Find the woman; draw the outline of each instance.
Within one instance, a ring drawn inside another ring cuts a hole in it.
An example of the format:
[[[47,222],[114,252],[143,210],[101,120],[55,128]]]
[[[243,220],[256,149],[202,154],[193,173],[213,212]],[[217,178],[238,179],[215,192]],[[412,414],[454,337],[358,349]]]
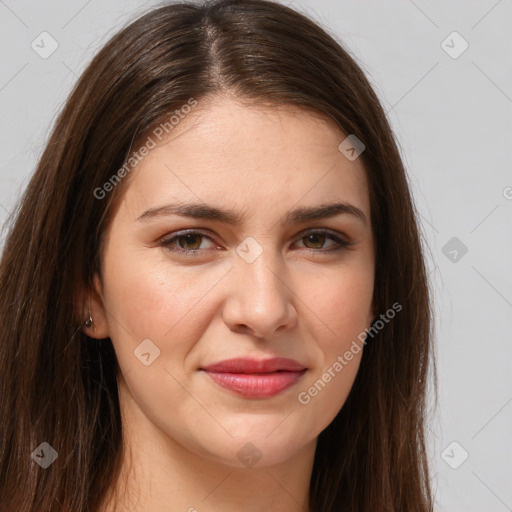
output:
[[[363,72],[341,46],[311,20],[285,6],[265,0],[221,0],[203,4],[181,3],[154,9],[119,32],[93,59],[70,95],[18,209],[4,247],[0,271],[2,329],[0,387],[1,400],[0,495],[4,511],[78,511],[279,510],[293,512],[433,510],[425,437],[427,377],[433,368],[431,306],[417,220],[404,169],[390,126]]]

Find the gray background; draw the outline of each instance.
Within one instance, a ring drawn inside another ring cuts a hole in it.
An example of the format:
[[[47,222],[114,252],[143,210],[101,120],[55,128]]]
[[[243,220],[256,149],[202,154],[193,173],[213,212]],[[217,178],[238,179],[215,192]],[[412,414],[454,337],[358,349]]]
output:
[[[428,264],[436,303],[436,336],[440,386],[439,405],[431,422],[430,449],[437,500],[436,510],[455,512],[512,512],[512,384],[511,379],[512,275],[509,269],[512,258],[512,176],[509,169],[512,161],[512,66],[510,52],[512,45],[512,5],[509,0],[432,2],[407,0],[377,1],[294,0],[286,3],[312,16],[340,40],[352,52],[369,77],[383,103],[399,141],[427,241]],[[3,224],[33,172],[59,108],[89,59],[122,24],[157,2],[109,0],[74,0],[70,1],[0,0],[0,44],[1,52],[0,103],[2,109],[0,167],[0,220]],[[52,55],[44,60],[30,45],[45,30],[60,45]],[[463,42],[450,34],[456,30],[470,46],[455,59],[444,50],[459,53]]]

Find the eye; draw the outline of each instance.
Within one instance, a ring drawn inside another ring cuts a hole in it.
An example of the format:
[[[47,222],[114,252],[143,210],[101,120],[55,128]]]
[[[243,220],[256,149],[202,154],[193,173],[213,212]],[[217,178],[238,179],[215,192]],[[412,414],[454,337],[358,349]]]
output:
[[[161,241],[161,245],[171,251],[188,255],[199,255],[205,248],[201,246],[201,239],[208,239],[212,241],[211,237],[197,230],[189,230],[187,231],[180,232],[172,237]],[[174,244],[176,240],[178,247]]]
[[[197,230],[188,230],[180,232],[169,238],[161,240],[161,245],[170,251],[185,255],[191,255],[196,256],[202,254],[208,247],[201,247],[204,239],[211,241],[210,250],[214,245],[213,240],[209,235]],[[352,245],[352,242],[347,242],[328,230],[322,229],[317,229],[302,234],[298,241],[303,242],[304,246],[308,252],[317,253],[330,253]],[[330,239],[336,243],[330,244],[327,249],[323,246],[328,239]],[[306,244],[313,246],[311,247],[307,246]]]
[[[312,245],[313,247],[306,246],[306,249],[311,252],[330,253],[352,245],[352,243],[344,240],[329,231],[329,230],[322,229],[320,230],[313,230],[302,236],[299,241],[306,241],[302,243]],[[334,240],[335,243],[327,246],[331,248],[326,249],[322,247],[327,239]]]

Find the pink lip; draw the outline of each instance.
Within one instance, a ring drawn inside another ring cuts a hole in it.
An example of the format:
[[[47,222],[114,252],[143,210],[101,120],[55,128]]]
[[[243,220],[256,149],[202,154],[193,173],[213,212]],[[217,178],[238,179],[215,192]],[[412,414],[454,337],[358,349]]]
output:
[[[236,358],[219,362],[201,369],[207,372],[210,378],[220,386],[239,395],[250,398],[262,398],[274,396],[296,383],[305,372],[306,368],[295,360],[284,358],[277,358],[261,360]]]

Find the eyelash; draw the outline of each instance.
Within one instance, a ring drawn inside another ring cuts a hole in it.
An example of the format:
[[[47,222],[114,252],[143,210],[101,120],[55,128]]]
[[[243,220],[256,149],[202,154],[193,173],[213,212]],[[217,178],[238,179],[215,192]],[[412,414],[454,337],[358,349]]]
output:
[[[188,235],[199,235],[208,238],[214,242],[214,240],[207,234],[197,230],[186,230],[173,235],[172,237],[161,240],[161,244],[166,250],[183,255],[197,256],[203,253],[207,249],[198,249],[192,250],[178,249],[172,246],[173,241],[181,237]],[[297,241],[299,241],[308,236],[315,235],[326,235],[339,245],[333,249],[316,249],[306,248],[307,251],[313,253],[320,253],[324,254],[333,253],[349,246],[353,245],[353,242],[348,242],[340,238],[328,230],[322,229],[315,230],[312,230],[304,233]]]

